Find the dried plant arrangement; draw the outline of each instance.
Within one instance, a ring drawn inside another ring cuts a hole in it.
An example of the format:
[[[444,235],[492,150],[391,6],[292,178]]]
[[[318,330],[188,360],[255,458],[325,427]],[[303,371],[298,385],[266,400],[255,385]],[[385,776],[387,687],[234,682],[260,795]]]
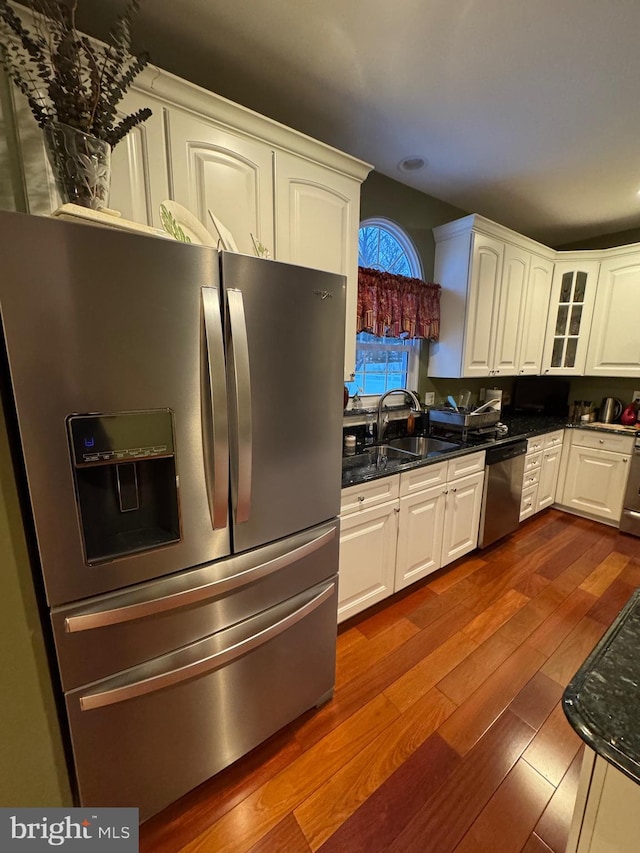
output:
[[[106,44],[96,43],[76,30],[76,13],[79,0],[27,0],[33,15],[33,26],[29,29],[7,0],[0,0],[0,62],[10,78],[24,95],[39,126],[44,129],[56,122],[65,124],[108,143],[112,148],[132,129],[150,117],[151,109],[143,108],[122,118],[118,117],[117,106],[135,78],[148,64],[148,54],[142,53],[136,57],[131,52],[131,26],[140,4],[139,0],[127,0],[125,8],[113,24]]]

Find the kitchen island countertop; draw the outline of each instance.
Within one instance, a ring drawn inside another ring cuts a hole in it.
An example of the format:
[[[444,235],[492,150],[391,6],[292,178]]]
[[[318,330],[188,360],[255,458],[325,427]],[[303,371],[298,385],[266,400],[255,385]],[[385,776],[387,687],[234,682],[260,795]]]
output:
[[[596,646],[567,686],[563,698],[563,708],[570,723],[579,736],[598,754],[620,770],[635,782],[640,783],[640,681],[640,588],[633,594],[604,636]]]

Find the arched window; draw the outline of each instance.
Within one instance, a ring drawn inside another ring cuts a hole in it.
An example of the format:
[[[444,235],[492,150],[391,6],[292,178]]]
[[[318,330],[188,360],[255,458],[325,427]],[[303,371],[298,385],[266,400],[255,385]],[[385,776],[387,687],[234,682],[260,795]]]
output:
[[[366,267],[416,278],[423,278],[423,271],[419,256],[410,238],[402,228],[392,221],[385,218],[378,217],[364,220],[361,224],[359,230],[359,266]]]
[[[356,335],[356,367],[353,380],[347,384],[350,395],[379,395],[392,388],[403,387],[417,388],[420,341],[389,337],[381,338],[367,332],[361,332]],[[359,266],[366,267],[416,278],[423,278],[423,271],[419,256],[411,239],[401,227],[387,218],[377,217],[362,221],[359,231]]]

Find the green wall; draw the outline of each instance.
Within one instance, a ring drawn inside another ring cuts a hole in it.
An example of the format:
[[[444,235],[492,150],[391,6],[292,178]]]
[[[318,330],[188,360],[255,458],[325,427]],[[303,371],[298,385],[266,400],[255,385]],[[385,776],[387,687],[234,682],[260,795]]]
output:
[[[0,407],[0,623],[2,627],[2,641],[0,645],[0,807],[68,806],[72,804],[61,738],[27,552],[3,413]]]
[[[361,191],[361,220],[376,216],[383,216],[395,222],[406,230],[416,246],[422,261],[425,280],[432,281],[435,255],[435,243],[432,232],[433,227],[467,215],[467,212],[413,189],[374,171],[364,181]]]

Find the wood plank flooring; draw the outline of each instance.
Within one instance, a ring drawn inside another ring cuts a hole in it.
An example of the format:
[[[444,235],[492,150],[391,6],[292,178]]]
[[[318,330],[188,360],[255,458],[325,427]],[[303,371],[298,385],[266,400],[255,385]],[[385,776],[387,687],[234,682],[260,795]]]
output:
[[[559,702],[565,686],[640,582],[640,542],[606,526],[549,509],[525,523],[515,534],[483,552],[475,552],[339,627],[335,697],[322,708],[304,715],[251,753],[141,826],[141,853],[383,853],[550,853],[564,852],[576,792],[583,745],[566,721]]]

